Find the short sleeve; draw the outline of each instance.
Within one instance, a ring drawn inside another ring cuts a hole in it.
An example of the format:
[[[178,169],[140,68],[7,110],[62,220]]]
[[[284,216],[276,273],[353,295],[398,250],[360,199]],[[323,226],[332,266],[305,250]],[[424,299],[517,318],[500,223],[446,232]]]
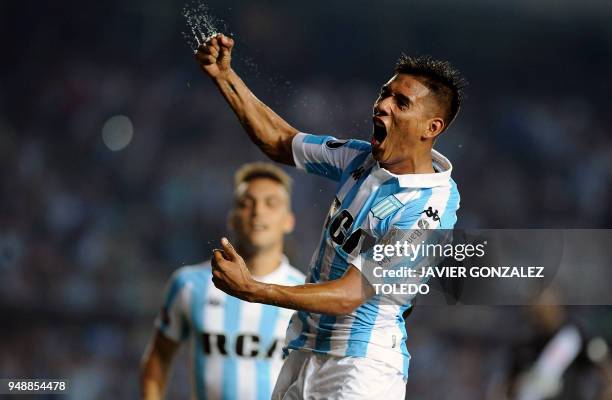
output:
[[[352,160],[362,154],[371,152],[371,145],[366,142],[352,139],[344,140],[340,140],[330,136],[321,136],[303,133],[299,133],[293,138],[292,147],[294,161],[297,167],[307,172],[328,178],[335,181],[340,181],[343,173]]]
[[[166,286],[164,300],[160,312],[155,321],[155,325],[159,332],[168,338],[177,342],[184,340],[188,337],[189,331],[189,325],[187,319],[187,299],[189,287],[180,270],[173,274]]]

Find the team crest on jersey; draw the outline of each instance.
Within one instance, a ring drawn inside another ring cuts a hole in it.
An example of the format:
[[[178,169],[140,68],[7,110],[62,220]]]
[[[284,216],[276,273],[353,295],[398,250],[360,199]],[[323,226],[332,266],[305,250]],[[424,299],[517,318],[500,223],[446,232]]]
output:
[[[394,195],[390,195],[385,198],[372,207],[370,210],[373,214],[373,216],[381,220],[385,218],[395,211],[399,209],[403,206],[403,203],[398,200]]]

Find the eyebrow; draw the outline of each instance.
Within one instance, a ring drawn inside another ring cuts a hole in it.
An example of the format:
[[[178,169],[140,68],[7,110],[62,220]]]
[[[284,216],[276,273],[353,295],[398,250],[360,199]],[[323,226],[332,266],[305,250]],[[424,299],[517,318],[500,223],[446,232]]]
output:
[[[412,102],[409,97],[406,96],[398,92],[395,92],[391,94],[399,100],[407,104],[408,105],[412,104]],[[381,87],[381,92],[387,92],[391,91],[391,90],[388,84],[386,84]]]

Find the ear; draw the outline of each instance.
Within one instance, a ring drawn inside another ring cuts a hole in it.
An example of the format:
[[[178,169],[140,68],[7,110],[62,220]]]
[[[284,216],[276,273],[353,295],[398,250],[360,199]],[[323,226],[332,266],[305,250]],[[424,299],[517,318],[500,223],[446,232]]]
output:
[[[435,139],[444,129],[446,125],[443,119],[438,117],[436,117],[429,120],[427,124],[427,128],[424,137],[430,139]]]
[[[295,217],[293,213],[291,212],[290,211],[285,219],[283,230],[284,234],[288,234],[292,232],[295,226]]]

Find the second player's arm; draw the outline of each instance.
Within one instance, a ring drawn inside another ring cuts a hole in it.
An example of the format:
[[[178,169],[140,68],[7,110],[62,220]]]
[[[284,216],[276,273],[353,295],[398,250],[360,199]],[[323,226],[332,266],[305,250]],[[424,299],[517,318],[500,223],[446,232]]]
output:
[[[142,359],[140,371],[140,379],[141,399],[146,400],[160,400],[164,398],[170,369],[172,361],[180,345],[164,336],[159,332],[156,331],[148,346]]]
[[[294,165],[291,145],[293,138],[298,131],[290,125],[256,97],[231,67],[231,54],[234,43],[232,39],[220,34],[209,39],[197,49],[196,56],[202,69],[209,75],[231,107],[253,142],[271,159],[289,165]]]

